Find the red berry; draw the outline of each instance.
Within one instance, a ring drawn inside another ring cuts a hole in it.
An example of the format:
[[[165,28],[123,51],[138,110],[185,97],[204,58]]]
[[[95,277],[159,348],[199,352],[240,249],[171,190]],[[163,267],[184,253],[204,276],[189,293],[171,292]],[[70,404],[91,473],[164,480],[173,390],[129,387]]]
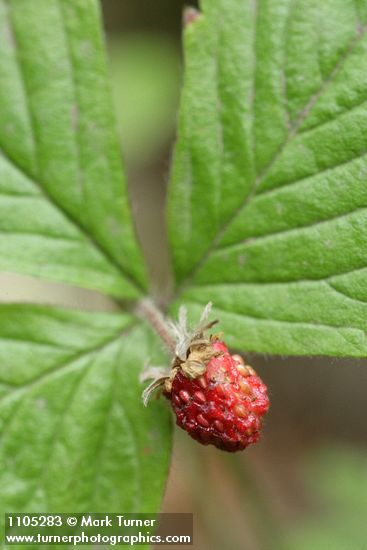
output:
[[[218,320],[208,322],[212,304],[210,303],[205,306],[197,326],[191,331],[187,324],[187,311],[184,305],[180,307],[177,323],[171,322],[167,325],[175,341],[174,346],[170,340],[170,348],[174,348],[170,369],[151,367],[147,368],[140,380],[155,378],[144,390],[142,395],[145,406],[154,391],[160,389],[169,400],[175,413],[178,426],[186,430],[191,437],[206,445],[211,444],[221,449],[232,452],[244,449],[249,445],[259,440],[262,423],[262,418],[269,410],[269,401],[266,387],[253,369],[245,363],[241,355],[231,355],[223,341],[219,340],[217,336],[206,336],[206,332],[219,322]]]
[[[249,445],[257,442],[260,436],[262,418],[267,412],[269,408],[269,402],[266,386],[251,367],[246,366],[240,356],[230,354],[224,342],[216,340],[211,340],[203,353],[212,355],[206,366],[204,373],[196,377],[189,377],[183,368],[179,367],[172,380],[170,391],[165,390],[165,394],[171,401],[172,407],[175,413],[178,426],[186,430],[191,437],[206,445],[211,444],[221,449],[232,452],[244,449]],[[190,351],[186,362],[190,362]],[[197,352],[193,360],[197,361]]]

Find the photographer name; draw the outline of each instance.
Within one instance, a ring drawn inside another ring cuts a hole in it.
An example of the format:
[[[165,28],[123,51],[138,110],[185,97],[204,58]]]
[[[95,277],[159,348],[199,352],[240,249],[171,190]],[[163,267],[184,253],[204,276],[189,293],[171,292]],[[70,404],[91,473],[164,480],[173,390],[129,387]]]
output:
[[[111,527],[115,526],[122,527],[153,527],[157,520],[155,519],[144,519],[128,518],[123,515],[119,515],[109,516],[107,515],[102,518],[99,517],[97,518],[92,515],[88,515],[82,517],[80,521],[80,527]]]

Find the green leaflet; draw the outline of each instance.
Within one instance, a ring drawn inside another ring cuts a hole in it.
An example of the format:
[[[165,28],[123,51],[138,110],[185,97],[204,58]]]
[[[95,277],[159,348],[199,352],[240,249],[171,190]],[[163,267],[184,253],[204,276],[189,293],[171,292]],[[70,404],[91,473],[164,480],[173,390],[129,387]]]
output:
[[[232,346],[253,351],[286,354],[317,354],[363,356],[367,355],[367,186],[367,90],[364,76],[367,70],[367,8],[365,2],[290,0],[202,0],[202,15],[185,30],[186,75],[169,197],[169,229],[172,258],[180,302],[187,302],[195,315],[199,306],[212,299]]]
[[[80,313],[60,309],[26,305],[1,305],[0,310],[0,422],[1,435],[0,458],[0,479],[1,511],[63,511],[130,512],[156,511],[159,506],[167,470],[170,447],[170,417],[165,403],[156,401],[147,409],[141,406],[141,387],[137,378],[148,355],[156,364],[162,362],[160,344],[148,327],[126,315]]]
[[[93,0],[31,0],[0,0],[0,7],[0,250],[0,269],[39,276],[102,291],[123,298],[135,298],[146,284],[143,265],[133,232],[116,134],[97,2]]]

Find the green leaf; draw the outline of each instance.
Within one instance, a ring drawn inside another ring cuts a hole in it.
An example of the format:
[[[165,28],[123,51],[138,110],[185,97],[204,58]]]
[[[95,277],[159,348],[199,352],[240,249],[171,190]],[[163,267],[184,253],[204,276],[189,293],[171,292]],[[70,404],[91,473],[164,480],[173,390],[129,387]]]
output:
[[[98,5],[95,0],[0,0],[0,213],[0,269],[34,275],[95,289],[123,298],[135,298],[145,284],[144,269],[133,231],[124,179],[122,175],[120,153],[108,81]]]
[[[365,2],[301,0],[296,3],[289,0],[202,0],[203,13],[185,30],[186,73],[169,200],[169,227],[172,257],[180,301],[187,302],[194,314],[200,305],[211,299],[233,346],[259,352],[363,356],[367,355],[367,185],[367,91],[365,74],[367,70],[367,8]]]
[[[146,410],[142,405],[140,384],[137,378],[148,356],[156,363],[162,362],[159,342],[147,326],[127,315],[81,313],[59,309],[27,305],[1,305],[0,310],[0,471],[1,517],[5,511],[35,511],[155,512],[159,507],[167,470],[170,447],[170,417],[166,403],[156,401]]]

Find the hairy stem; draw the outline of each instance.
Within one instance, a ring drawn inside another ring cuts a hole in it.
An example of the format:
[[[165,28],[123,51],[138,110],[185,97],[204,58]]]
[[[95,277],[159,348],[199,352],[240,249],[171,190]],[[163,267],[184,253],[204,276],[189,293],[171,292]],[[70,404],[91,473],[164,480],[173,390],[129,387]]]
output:
[[[176,343],[174,339],[171,335],[169,331],[164,317],[162,313],[150,298],[145,298],[138,303],[135,309],[135,313],[149,323],[155,331],[160,337],[164,343],[169,352],[174,352],[176,347]]]

